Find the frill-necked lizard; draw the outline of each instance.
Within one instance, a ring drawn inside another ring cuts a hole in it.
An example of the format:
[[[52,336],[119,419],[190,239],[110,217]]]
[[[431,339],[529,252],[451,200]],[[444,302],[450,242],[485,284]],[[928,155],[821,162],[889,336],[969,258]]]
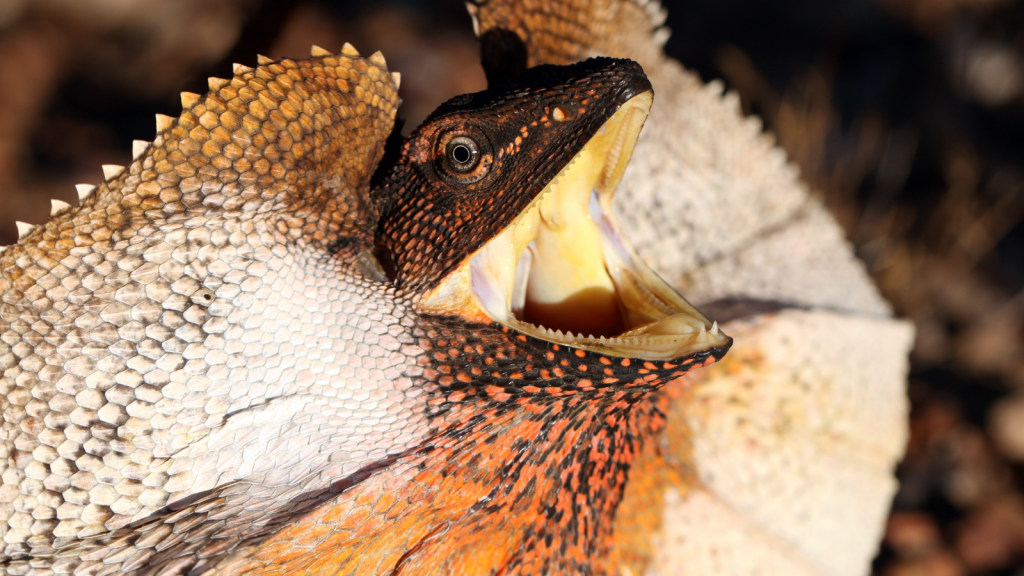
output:
[[[749,469],[734,475],[733,455],[706,457],[708,447],[728,444],[732,428],[755,430],[743,446],[776,436],[760,433],[757,412],[743,428],[745,393],[726,386],[685,398],[713,415],[679,414],[680,374],[722,357],[731,341],[641,262],[612,218],[611,201],[652,103],[651,82],[631,60],[599,59],[557,67],[601,53],[639,60],[672,101],[709,99],[659,54],[657,6],[646,1],[473,2],[491,90],[448,101],[404,141],[393,135],[399,81],[378,53],[365,59],[347,45],[338,56],[315,48],[311,60],[261,60],[257,69],[237,66],[232,80],[211,79],[208,95],[185,94],[180,118],[160,117],[154,142],[140,142],[129,168],[105,167],[106,183],[81,189],[80,207],[55,203],[52,218],[0,254],[0,358],[3,418],[0,487],[1,564],[8,573],[151,574],[606,573],[680,569],[673,549],[684,550],[699,572],[742,573],[745,556],[768,571],[855,573],[872,543],[857,533],[891,491],[889,444],[867,459],[883,473],[881,488],[869,474],[852,509],[816,487],[803,499],[819,509],[782,509],[747,486],[776,486],[759,453],[734,452]],[[840,267],[845,292],[822,288],[808,298],[767,270],[752,292],[701,277],[733,261],[726,254],[782,221],[820,223],[814,206],[790,210],[802,193],[757,140],[734,172],[776,186],[785,202],[716,195],[733,172],[717,172],[733,162],[728,149],[678,148],[667,149],[638,155],[637,162],[661,188],[649,193],[626,187],[629,230],[662,269],[674,269],[707,300],[742,292],[754,310],[785,309],[784,302],[887,313],[858,270]],[[771,373],[775,341],[799,341],[823,321],[812,309],[736,328],[762,346],[727,368],[723,380],[742,384],[751,370],[787,385]],[[700,213],[753,214],[738,234],[705,234],[685,265],[672,266],[679,253],[657,252],[713,222]],[[638,194],[647,193],[663,206],[689,202],[677,183],[708,193],[684,212],[651,211],[646,219],[679,226],[637,229]],[[864,331],[907,339],[880,321],[825,318],[829,333]],[[750,139],[721,116],[716,99],[703,117],[733,147]],[[871,357],[877,373],[893,374],[890,349],[844,347],[849,358]],[[835,535],[848,538],[851,562],[820,563]],[[765,564],[763,553],[785,541],[811,558],[807,565],[787,551]],[[701,493],[731,487],[729,506],[717,508]],[[663,114],[653,143],[680,124]],[[861,410],[847,394],[838,424]],[[679,428],[696,427],[693,445],[677,442]],[[691,161],[678,178],[664,156]],[[652,551],[651,538],[678,539],[682,541]],[[799,430],[802,421],[789,408],[784,426]],[[779,540],[753,533],[767,521]],[[793,537],[804,525],[823,537]],[[800,265],[806,258],[790,250],[785,259]],[[714,413],[717,398],[736,411]],[[855,520],[821,524],[828,516]]]
[[[267,62],[212,84],[206,96],[185,95],[183,115],[163,122],[156,139],[75,208],[58,206],[51,221],[29,230],[0,256],[2,359],[6,464],[2,489],[14,502],[5,510],[6,568],[16,574],[34,567],[79,573],[311,572],[578,573],[605,572],[613,516],[640,441],[660,420],[654,405],[637,406],[667,381],[721,357],[732,342],[641,262],[614,223],[609,204],[652,103],[652,88],[637,63],[610,59],[532,68],[509,83],[447,102],[382,161],[398,102],[396,81],[378,54],[364,59],[348,47],[338,56],[316,49],[310,60]]]

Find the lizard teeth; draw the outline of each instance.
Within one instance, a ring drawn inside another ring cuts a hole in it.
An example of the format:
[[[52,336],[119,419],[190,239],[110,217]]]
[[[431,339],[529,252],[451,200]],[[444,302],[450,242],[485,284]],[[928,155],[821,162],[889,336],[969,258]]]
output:
[[[341,49],[341,53],[346,56],[355,57],[361,56],[360,54],[351,43],[346,42]]]
[[[163,131],[169,128],[172,124],[174,119],[170,116],[165,115],[161,114],[156,114],[156,124],[158,133]]]
[[[118,165],[101,165],[105,180],[110,180],[115,178],[121,175],[124,171],[124,166]]]
[[[323,57],[332,56],[331,52],[317,45],[313,45],[310,52],[312,57]]]
[[[511,309],[514,315],[521,317],[525,306],[530,269],[532,262],[532,251],[529,244],[528,244],[518,262],[516,267],[510,303]]]
[[[592,334],[575,333],[571,331],[564,332],[560,329],[555,329],[529,322],[514,321],[512,326],[519,330],[524,330],[531,335],[559,343],[571,345],[597,345],[607,347],[621,347],[625,346],[631,348],[654,346],[661,346],[688,341],[690,338],[690,334],[619,337],[596,336]],[[705,328],[703,338],[698,333],[697,342],[709,341],[708,332]]]
[[[144,153],[151,143],[146,141],[140,140],[133,140],[133,144],[132,149],[133,160],[139,159]]]
[[[20,221],[15,221],[17,228],[19,237],[18,238],[19,241],[27,237],[38,226]]]
[[[199,101],[200,95],[195,93],[189,92],[182,92],[180,96],[183,109],[190,109]]]
[[[51,199],[51,207],[50,216],[52,217],[57,216],[71,208],[71,205],[63,201],[55,199]]]
[[[719,330],[718,325],[716,320],[714,323],[713,321],[713,325],[710,332],[713,335],[717,335],[719,334]]]
[[[84,184],[77,184],[76,188],[78,195],[80,201],[85,201],[96,189],[96,185]]]

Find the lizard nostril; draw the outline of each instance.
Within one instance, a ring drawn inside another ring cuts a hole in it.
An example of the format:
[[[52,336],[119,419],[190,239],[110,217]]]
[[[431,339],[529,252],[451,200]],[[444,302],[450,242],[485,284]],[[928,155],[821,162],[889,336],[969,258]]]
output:
[[[205,288],[201,288],[194,293],[191,298],[192,303],[203,307],[209,306],[213,302],[215,295],[211,290]]]

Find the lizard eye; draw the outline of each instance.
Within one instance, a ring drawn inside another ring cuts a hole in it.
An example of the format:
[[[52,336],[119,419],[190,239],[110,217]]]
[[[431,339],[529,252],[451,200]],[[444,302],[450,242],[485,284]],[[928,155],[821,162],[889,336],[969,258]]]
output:
[[[489,140],[482,134],[472,132],[458,131],[460,132],[446,134],[438,141],[437,158],[437,168],[439,173],[452,184],[470,184],[482,180],[491,170],[493,162],[493,157]]]
[[[447,145],[446,155],[453,169],[459,172],[467,172],[473,169],[479,161],[479,149],[475,141],[470,138],[462,136],[454,138]]]

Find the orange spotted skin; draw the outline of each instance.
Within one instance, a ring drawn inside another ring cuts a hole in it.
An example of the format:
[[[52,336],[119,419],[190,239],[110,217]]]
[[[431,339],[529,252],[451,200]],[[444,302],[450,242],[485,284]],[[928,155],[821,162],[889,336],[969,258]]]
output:
[[[598,355],[512,333],[505,327],[461,324],[436,318],[437,325],[423,334],[435,354],[425,377],[431,384],[435,423],[434,440],[413,454],[406,455],[260,544],[220,565],[217,574],[616,574],[612,553],[614,514],[628,479],[630,466],[643,448],[643,439],[663,429],[666,400],[651,393],[695,367],[708,365],[725,355],[726,349],[715,349],[678,362],[653,363]],[[491,373],[472,374],[478,366],[491,366]]]

